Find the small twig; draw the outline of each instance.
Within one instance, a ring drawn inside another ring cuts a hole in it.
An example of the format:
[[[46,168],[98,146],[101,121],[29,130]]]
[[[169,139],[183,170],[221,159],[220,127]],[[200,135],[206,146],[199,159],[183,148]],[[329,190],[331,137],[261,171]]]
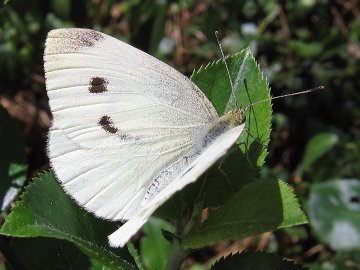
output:
[[[199,224],[199,218],[201,214],[203,207],[204,196],[205,196],[204,190],[206,181],[203,181],[201,187],[199,194],[195,200],[195,201],[191,217],[185,226],[180,233],[178,232],[180,236],[180,241],[177,237],[173,239],[173,245],[172,252],[169,259],[166,269],[169,270],[179,270],[182,264],[186,258],[190,251],[186,250],[181,247],[181,239],[184,239],[190,232],[192,230]]]

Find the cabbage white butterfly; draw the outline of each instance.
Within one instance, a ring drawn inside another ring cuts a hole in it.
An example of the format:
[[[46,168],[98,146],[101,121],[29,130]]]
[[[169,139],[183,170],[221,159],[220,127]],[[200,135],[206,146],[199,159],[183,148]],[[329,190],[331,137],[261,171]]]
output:
[[[197,179],[230,149],[244,129],[244,110],[235,109],[220,117],[211,103],[195,84],[171,67],[149,55],[131,46],[105,34],[87,29],[58,29],[49,32],[46,42],[44,57],[46,85],[53,120],[48,139],[48,153],[52,167],[66,192],[72,196],[82,207],[100,217],[111,220],[129,220],[109,237],[109,244],[115,247],[122,246],[143,226],[155,210],[176,192]]]

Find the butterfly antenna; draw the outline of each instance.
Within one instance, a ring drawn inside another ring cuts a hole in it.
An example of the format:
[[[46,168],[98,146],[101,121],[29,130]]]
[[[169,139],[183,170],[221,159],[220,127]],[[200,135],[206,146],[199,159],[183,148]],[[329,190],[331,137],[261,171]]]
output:
[[[229,79],[231,87],[231,92],[235,102],[236,107],[238,107],[237,101],[236,99],[235,92],[232,80],[230,74],[229,70],[224,53],[222,47],[221,42],[220,44],[219,32],[217,31],[215,31],[215,36],[221,53],[223,61],[225,65]]]
[[[287,94],[273,97],[259,101],[256,102],[248,105],[245,109],[246,110],[250,107],[255,105],[261,103],[271,100],[273,100],[286,97],[298,95],[309,93],[320,90],[323,90],[324,88],[324,86],[317,86],[319,87],[312,88],[307,90],[294,93]]]

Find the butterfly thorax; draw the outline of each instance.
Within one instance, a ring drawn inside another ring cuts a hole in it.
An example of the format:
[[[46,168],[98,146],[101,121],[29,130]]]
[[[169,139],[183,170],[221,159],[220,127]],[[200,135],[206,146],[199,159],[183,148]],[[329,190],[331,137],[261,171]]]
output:
[[[208,126],[204,131],[205,131],[203,136],[200,135],[199,138],[203,138],[200,140],[202,140],[198,145],[202,150],[209,146],[217,137],[224,133],[228,130],[244,123],[245,121],[245,114],[243,109],[239,109],[237,108],[222,116],[211,122]]]
[[[157,175],[148,188],[144,197],[143,202],[144,202],[150,199],[156,194],[158,193],[173,181],[177,177],[182,174],[186,173],[186,170],[184,173],[184,168],[188,170],[191,163],[205,151],[220,135],[231,129],[244,123],[245,121],[245,110],[236,108],[221,117],[217,117],[215,120],[211,121],[207,127],[195,134],[197,139],[194,143],[193,150],[187,154],[183,156]]]

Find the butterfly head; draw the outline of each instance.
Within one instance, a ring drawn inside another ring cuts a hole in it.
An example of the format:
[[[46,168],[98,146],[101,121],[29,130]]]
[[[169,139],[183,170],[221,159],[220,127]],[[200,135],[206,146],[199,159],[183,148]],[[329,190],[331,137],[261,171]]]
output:
[[[240,108],[235,108],[235,109],[227,113],[225,117],[226,117],[229,122],[230,120],[231,125],[234,127],[238,126],[244,123],[246,119],[245,112],[245,110]]]

